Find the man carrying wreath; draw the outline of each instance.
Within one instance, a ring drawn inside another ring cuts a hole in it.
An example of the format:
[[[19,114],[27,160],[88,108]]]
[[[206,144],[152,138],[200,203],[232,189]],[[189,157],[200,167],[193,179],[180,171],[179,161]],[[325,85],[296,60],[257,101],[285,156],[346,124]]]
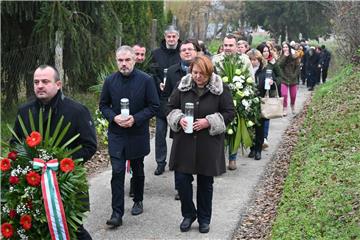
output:
[[[82,158],[85,162],[93,156],[96,151],[97,145],[95,129],[89,110],[83,105],[65,96],[61,90],[62,86],[58,71],[54,67],[47,65],[41,65],[34,71],[33,81],[34,91],[36,99],[29,102],[19,107],[17,115],[21,117],[28,132],[31,132],[29,114],[30,110],[34,119],[35,126],[38,130],[39,116],[40,111],[42,111],[43,119],[43,124],[42,128],[46,128],[50,120],[50,134],[51,136],[62,116],[64,124],[71,123],[70,127],[59,145],[62,145],[69,141],[75,135],[80,134],[80,136],[68,146],[71,149],[81,145],[81,149],[73,153],[71,157],[74,159]],[[78,239],[85,240],[92,240],[91,236],[81,224],[76,234]],[[18,117],[15,122],[14,131],[21,141],[25,139]],[[81,198],[88,203],[85,211],[89,210],[89,203],[88,193],[81,193]],[[52,110],[51,119],[48,119],[50,109]],[[11,144],[15,143],[17,140],[13,137]]]
[[[219,75],[221,71],[218,67],[219,66],[223,67],[223,62],[226,55],[234,55],[239,54],[237,50],[237,40],[235,36],[230,34],[229,34],[224,38],[223,43],[223,47],[224,51],[223,52],[213,56],[212,61],[214,65],[215,67],[216,65],[216,71]],[[251,73],[254,79],[253,68],[250,61],[248,56],[246,54],[242,54],[240,53],[239,57],[243,63],[245,68]],[[236,160],[237,154],[231,154],[229,148],[229,162],[228,169],[231,170],[236,170]]]

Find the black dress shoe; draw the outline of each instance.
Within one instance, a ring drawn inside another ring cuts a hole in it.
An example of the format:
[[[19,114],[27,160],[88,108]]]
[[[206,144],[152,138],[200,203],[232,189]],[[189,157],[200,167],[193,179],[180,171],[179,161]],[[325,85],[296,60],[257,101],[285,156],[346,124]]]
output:
[[[255,154],[255,158],[253,159],[257,160],[260,160],[261,158],[261,152],[256,152]]]
[[[76,232],[76,236],[78,240],[92,240],[92,238],[90,234],[88,232],[83,226],[84,225],[80,225],[78,228],[78,231]]]
[[[255,150],[251,150],[248,156],[250,158],[254,158],[255,154]]]
[[[132,208],[131,213],[133,215],[138,215],[142,213],[143,213],[143,205],[142,201],[138,201],[140,202],[135,202]]]
[[[107,220],[106,224],[114,227],[117,227],[122,225],[122,217],[121,219],[120,215],[113,213],[110,219],[108,220]]]
[[[165,171],[165,167],[161,166],[158,166],[154,173],[156,175],[160,175]]]
[[[200,223],[199,226],[199,232],[202,233],[208,233],[210,229],[209,224],[205,223]]]
[[[190,230],[192,224],[196,219],[196,217],[191,217],[193,218],[184,218],[180,225],[180,228],[181,232],[186,232]]]

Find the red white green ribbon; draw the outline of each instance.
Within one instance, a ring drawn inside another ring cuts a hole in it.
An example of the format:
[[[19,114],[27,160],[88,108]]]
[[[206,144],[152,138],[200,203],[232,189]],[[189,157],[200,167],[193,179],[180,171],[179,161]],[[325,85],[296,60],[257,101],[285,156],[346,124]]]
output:
[[[55,171],[57,171],[59,164],[57,159],[50,160],[46,162],[42,159],[34,158],[33,161],[33,168],[38,169],[42,168],[43,172],[41,178],[42,195],[44,200],[46,215],[48,222],[48,226],[50,231],[51,239],[54,240],[70,240],[70,237],[67,225],[65,213],[61,199],[60,193]]]

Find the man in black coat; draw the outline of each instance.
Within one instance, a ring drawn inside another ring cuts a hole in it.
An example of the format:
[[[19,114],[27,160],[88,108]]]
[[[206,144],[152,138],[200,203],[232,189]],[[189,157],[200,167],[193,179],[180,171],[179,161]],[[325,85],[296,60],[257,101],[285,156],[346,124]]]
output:
[[[320,55],[316,52],[314,48],[309,48],[305,54],[305,59],[304,64],[305,64],[307,80],[308,88],[309,91],[313,91],[315,86],[317,82],[317,78],[320,67]]]
[[[163,93],[163,98],[167,101],[173,91],[178,85],[182,77],[189,73],[189,67],[191,63],[195,58],[200,50],[200,47],[195,39],[189,39],[180,43],[180,53],[181,61],[169,67],[167,73],[167,78]],[[175,200],[180,200],[178,193],[175,196]],[[175,177],[175,188],[177,191],[177,180]],[[170,131],[170,137],[171,139],[174,132]]]
[[[322,45],[321,48],[320,58],[320,62],[322,74],[322,83],[325,83],[328,74],[328,70],[331,58],[331,53],[326,49],[325,45]]]
[[[165,31],[164,38],[161,43],[160,47],[152,51],[151,66],[153,76],[155,81],[158,94],[160,98],[160,108],[156,115],[156,123],[155,146],[155,156],[157,164],[157,168],[154,173],[156,175],[160,175],[164,172],[166,164],[167,148],[166,140],[167,128],[167,123],[165,114],[165,110],[167,102],[167,98],[163,96],[164,85],[164,70],[169,68],[170,66],[180,62],[180,58],[179,49],[181,41],[179,39],[179,33],[177,29],[173,26],[169,26]]]
[[[159,101],[153,80],[150,76],[139,70],[134,68],[135,62],[135,51],[129,46],[121,46],[116,52],[116,60],[119,71],[112,74],[105,79],[100,98],[99,108],[103,115],[109,122],[108,136],[109,148],[109,153],[112,166],[112,177],[111,181],[112,199],[112,213],[111,218],[105,223],[113,227],[119,227],[122,223],[122,217],[124,214],[124,185],[126,160],[130,160],[131,168],[133,172],[134,184],[134,204],[131,211],[131,215],[137,215],[143,212],[144,173],[144,158],[150,151],[150,145],[149,122],[150,118],[154,116],[159,107]],[[121,101],[124,102],[125,97],[128,101],[128,107],[127,111],[122,110]]]
[[[57,124],[62,116],[64,117],[63,126],[70,122],[71,124],[67,133],[60,144],[64,144],[78,133],[81,135],[78,138],[68,146],[70,150],[81,144],[82,148],[71,155],[73,159],[82,158],[85,162],[93,156],[96,151],[97,145],[95,129],[89,110],[83,105],[69,98],[64,96],[61,90],[62,84],[60,80],[58,71],[54,67],[46,65],[40,65],[35,71],[33,80],[36,99],[19,107],[18,114],[22,119],[28,132],[30,132],[31,129],[29,117],[29,110],[31,111],[33,116],[35,125],[39,123],[39,112],[43,110],[43,128],[46,128],[48,120],[48,113],[51,108],[52,113],[51,117],[50,134],[52,135],[55,130]],[[81,224],[76,238],[83,240],[90,240],[92,239],[90,235]],[[15,124],[14,131],[21,140],[25,138],[17,117]],[[88,192],[82,198],[88,202]],[[12,138],[11,143],[17,142]],[[35,126],[37,130],[39,126]]]

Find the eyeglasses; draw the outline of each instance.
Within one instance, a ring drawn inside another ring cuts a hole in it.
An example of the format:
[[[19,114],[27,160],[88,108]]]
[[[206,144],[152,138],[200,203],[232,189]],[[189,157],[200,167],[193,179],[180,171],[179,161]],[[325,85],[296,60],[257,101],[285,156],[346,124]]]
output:
[[[145,54],[143,53],[135,53],[136,56],[145,56]]]
[[[196,50],[193,48],[183,48],[185,49],[180,49],[181,52],[192,51]]]

